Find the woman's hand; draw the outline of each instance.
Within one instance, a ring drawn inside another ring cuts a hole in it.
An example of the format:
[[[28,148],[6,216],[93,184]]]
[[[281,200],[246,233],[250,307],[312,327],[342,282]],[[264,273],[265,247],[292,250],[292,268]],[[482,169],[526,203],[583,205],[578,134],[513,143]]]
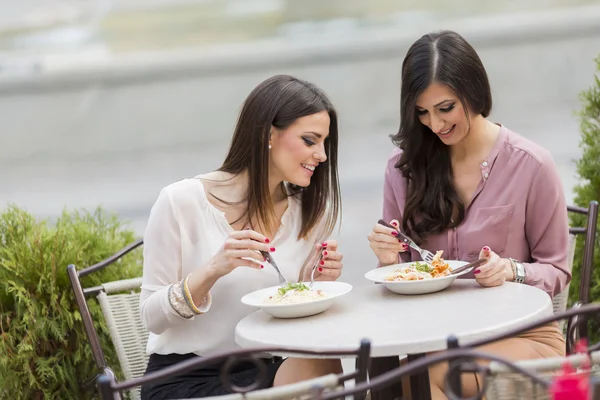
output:
[[[321,252],[322,258],[318,265],[314,276],[315,280],[326,281],[335,281],[340,277],[343,266],[342,261],[343,257],[342,253],[338,252],[338,242],[335,240],[329,240],[315,245],[317,250],[317,257]],[[305,271],[304,281],[309,283],[313,265],[308,265]]]
[[[274,252],[275,248],[268,245],[269,241],[264,235],[252,230],[243,230],[241,231],[234,231],[230,233],[228,238],[218,252],[212,259],[208,267],[215,276],[220,277],[228,274],[236,268],[242,266],[258,269],[264,268],[263,262],[266,260],[259,251]]]
[[[512,281],[514,278],[510,260],[503,258],[501,258],[488,247],[484,246],[480,252],[479,257],[488,260],[483,264],[475,269],[474,275],[477,282],[484,287],[489,287],[500,286],[506,281]]]
[[[371,233],[369,233],[368,238],[371,248],[378,259],[381,266],[391,265],[398,263],[398,253],[408,251],[408,245],[400,241],[397,237],[396,231],[381,224],[376,224]],[[396,228],[400,225],[397,220],[393,220],[389,223]]]

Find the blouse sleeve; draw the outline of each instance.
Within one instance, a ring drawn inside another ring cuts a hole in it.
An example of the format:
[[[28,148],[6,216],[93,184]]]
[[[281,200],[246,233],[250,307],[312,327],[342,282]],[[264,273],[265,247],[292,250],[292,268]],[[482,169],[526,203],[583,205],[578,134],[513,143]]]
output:
[[[143,274],[140,301],[140,311],[143,324],[152,333],[159,334],[168,329],[193,319],[196,313],[186,310],[181,273],[182,269],[181,240],[179,225],[172,198],[168,188],[164,188],[159,195],[157,200],[151,210],[144,237],[143,266]],[[209,311],[211,304],[210,293],[197,309],[203,313]]]
[[[525,263],[526,275],[525,283],[535,286],[547,292],[551,297],[562,291],[570,281],[571,277],[567,264],[569,233],[568,219],[565,199],[560,179],[552,159],[546,159],[540,166],[528,194],[525,225],[525,231],[531,254],[531,262]]]

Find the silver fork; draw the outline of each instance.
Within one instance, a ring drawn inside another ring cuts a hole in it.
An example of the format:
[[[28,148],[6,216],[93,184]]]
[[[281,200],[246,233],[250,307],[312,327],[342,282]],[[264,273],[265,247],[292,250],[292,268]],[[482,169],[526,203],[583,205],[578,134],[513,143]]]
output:
[[[270,253],[265,251],[261,251],[261,253],[269,264],[274,267],[274,268],[277,272],[279,276],[279,283],[282,287],[288,284],[289,283],[285,277],[283,275],[273,259]]]
[[[318,256],[316,261],[312,269],[311,274],[311,280],[308,286],[311,289],[315,281],[314,280],[314,275],[317,268],[323,256],[322,252],[321,251],[319,256]]]
[[[420,255],[423,261],[429,264],[431,264],[434,258],[434,254],[428,250],[422,249],[411,239],[396,228],[382,219],[377,222],[380,224],[395,230],[398,234],[398,238],[409,246],[417,251]]]

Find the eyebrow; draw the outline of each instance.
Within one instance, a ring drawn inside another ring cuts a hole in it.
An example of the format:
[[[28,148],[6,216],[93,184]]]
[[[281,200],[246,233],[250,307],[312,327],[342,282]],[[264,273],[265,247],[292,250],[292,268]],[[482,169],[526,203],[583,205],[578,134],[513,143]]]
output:
[[[445,100],[434,105],[434,107],[438,107],[448,102],[452,102],[454,100],[448,99]]]
[[[322,134],[316,132],[310,131],[305,131],[304,133],[312,134],[316,136],[316,137],[320,139],[322,138]]]

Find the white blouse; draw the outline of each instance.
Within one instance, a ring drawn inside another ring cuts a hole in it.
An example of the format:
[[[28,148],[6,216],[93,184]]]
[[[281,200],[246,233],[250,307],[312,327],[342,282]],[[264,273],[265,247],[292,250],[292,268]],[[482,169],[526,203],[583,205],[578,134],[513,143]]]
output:
[[[242,304],[240,299],[252,291],[279,284],[277,272],[267,262],[262,270],[245,267],[239,267],[217,281],[210,291],[208,304],[202,304],[200,308],[207,313],[187,319],[180,316],[171,306],[168,299],[168,287],[204,265],[220,249],[232,230],[224,214],[208,201],[202,182],[198,176],[173,183],[163,188],[151,210],[144,238],[144,257],[142,291],[140,300],[141,316],[144,325],[150,331],[147,347],[148,354],[194,353],[201,355],[236,348],[234,337],[235,326],[244,317],[257,309]],[[280,228],[270,243],[277,249],[272,255],[282,273],[288,281],[296,282],[303,266],[314,254],[315,244],[327,238],[317,236],[321,228],[313,229],[308,240],[297,240],[301,225],[301,203],[297,198],[288,197],[288,206],[282,217]]]

